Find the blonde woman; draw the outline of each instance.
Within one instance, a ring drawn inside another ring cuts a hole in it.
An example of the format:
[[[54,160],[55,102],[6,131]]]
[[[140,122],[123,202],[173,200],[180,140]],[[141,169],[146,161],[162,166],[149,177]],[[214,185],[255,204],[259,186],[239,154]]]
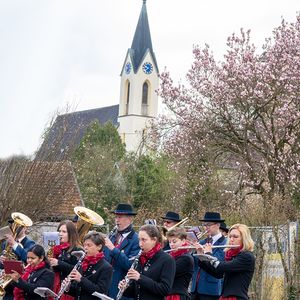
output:
[[[212,252],[210,243],[204,246],[204,253],[209,256],[200,256],[199,259],[200,260],[199,264],[204,270],[217,278],[224,278],[223,288],[220,300],[248,300],[248,289],[253,276],[255,265],[255,258],[253,254],[254,243],[251,237],[249,228],[243,224],[235,224],[229,229],[228,238],[228,244],[239,246],[236,248],[227,248],[225,254],[225,261],[219,261],[214,257],[210,257],[209,254]]]

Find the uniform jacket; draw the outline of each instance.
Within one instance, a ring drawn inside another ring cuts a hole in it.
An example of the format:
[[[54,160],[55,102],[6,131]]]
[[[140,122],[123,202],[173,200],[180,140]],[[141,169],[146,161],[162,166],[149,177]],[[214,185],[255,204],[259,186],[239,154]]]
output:
[[[160,250],[142,267],[139,262],[137,269],[141,274],[139,281],[132,281],[130,285],[126,291],[125,289],[124,295],[128,297],[133,297],[134,299],[145,300],[161,300],[165,299],[165,296],[169,294],[171,290],[175,276],[176,268],[175,260],[169,255]]]
[[[110,286],[108,295],[113,298],[115,298],[118,292],[118,283],[124,278],[132,264],[133,260],[128,259],[137,255],[140,249],[139,244],[138,235],[133,229],[128,235],[122,242],[119,248],[114,248],[111,252],[106,246],[104,249],[105,258],[106,258],[108,262],[112,265],[113,269],[113,274],[111,286]],[[109,237],[112,243],[115,243],[116,237],[116,232]]]
[[[191,292],[194,293],[208,295],[217,296],[221,296],[222,286],[222,279],[218,279],[203,270],[199,266],[199,259],[195,256],[194,258],[195,262],[195,266],[193,275],[192,282]],[[220,261],[224,261],[225,253],[223,248],[219,248],[217,249],[213,249],[212,256],[216,257]],[[213,245],[226,245],[226,238],[222,236],[222,237],[217,240]],[[202,240],[200,244],[205,244],[207,240]],[[196,284],[198,279],[198,285]]]
[[[53,267],[53,270],[60,273],[60,279],[61,281],[67,277],[74,267],[78,260],[78,258],[74,255],[70,254],[73,252],[71,251],[76,251],[83,250],[77,247],[74,247],[70,252],[66,251],[69,249],[64,249],[58,258],[58,265]]]
[[[39,294],[34,293],[34,289],[38,287],[46,287],[50,289],[54,288],[53,287],[54,279],[54,274],[50,269],[46,268],[42,268],[30,274],[30,275],[27,281],[24,281],[24,280],[20,278],[18,282],[11,284],[15,287],[18,287],[24,291],[24,299],[27,300],[38,300],[45,299],[38,295]]]
[[[200,265],[208,272],[214,276],[218,278],[224,278],[222,296],[227,297],[232,296],[236,296],[238,300],[248,300],[248,289],[252,279],[254,271],[255,265],[255,258],[252,252],[248,251],[242,251],[230,261],[225,261],[220,263],[216,269],[208,262],[200,262]]]
[[[176,295],[174,294],[180,295],[181,300],[182,299],[190,299],[188,291],[189,284],[193,274],[194,266],[194,260],[192,256],[190,256],[192,255],[187,253],[176,257],[175,259],[176,267],[176,271],[174,281],[171,292],[168,294],[172,295]]]
[[[112,266],[104,259],[102,259],[93,265],[90,265],[84,273],[81,269],[82,276],[83,275],[80,282],[73,282],[71,286],[69,294],[75,297],[76,300],[85,300],[100,299],[92,295],[92,293],[97,292],[104,294],[108,294],[108,289],[111,283],[112,275],[112,271],[113,273]]]

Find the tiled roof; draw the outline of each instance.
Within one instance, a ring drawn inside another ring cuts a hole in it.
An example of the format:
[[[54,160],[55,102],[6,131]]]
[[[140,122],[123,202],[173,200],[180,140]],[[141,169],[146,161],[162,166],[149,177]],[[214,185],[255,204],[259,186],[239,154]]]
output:
[[[83,205],[83,203],[77,183],[71,164],[68,162],[44,162],[38,161],[32,162],[24,161],[18,162],[14,160],[0,162],[0,202],[2,205],[2,214],[0,218],[1,223],[5,222],[12,212],[16,211],[28,215],[35,222],[46,220],[64,219],[74,216],[73,207]]]
[[[43,143],[37,153],[35,158],[36,160],[55,161],[68,160],[73,152],[79,144],[87,128],[93,121],[98,120],[101,125],[109,121],[117,127],[118,123],[117,119],[118,117],[119,105],[112,106],[70,113],[58,116],[49,131]]]

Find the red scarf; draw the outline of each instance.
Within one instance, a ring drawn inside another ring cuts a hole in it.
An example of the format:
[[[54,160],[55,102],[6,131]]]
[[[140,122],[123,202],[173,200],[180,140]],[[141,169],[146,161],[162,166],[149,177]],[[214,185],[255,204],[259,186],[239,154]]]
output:
[[[238,299],[234,296],[224,297],[222,296],[218,299],[221,300],[236,300]]]
[[[166,300],[180,300],[180,295],[176,295],[178,294],[174,295],[170,295],[166,296]]]
[[[173,257],[175,258],[189,252],[192,249],[179,249],[177,250],[171,251],[169,254]],[[189,246],[189,244],[185,242],[186,243],[182,244],[182,247]]]
[[[140,261],[142,266],[144,266],[146,262],[154,256],[161,248],[161,247],[160,243],[157,243],[152,249],[145,253],[146,252],[142,252],[142,253],[140,257]]]
[[[97,262],[103,258],[104,258],[104,256],[103,252],[100,252],[95,255],[91,256],[85,256],[85,257],[82,263],[82,269],[84,273],[87,269],[89,265],[93,265],[97,263]]]
[[[243,245],[242,245],[237,248],[231,248],[225,252],[225,261],[229,261],[233,259],[232,258],[238,255],[241,251],[243,247]]]
[[[21,277],[23,280],[27,282],[29,278],[30,274],[40,269],[45,268],[46,264],[44,260],[37,265],[38,266],[33,266],[33,267],[29,265],[26,269],[22,276]],[[15,287],[13,291],[14,296],[14,300],[24,300],[24,293],[23,289],[21,289],[17,287]]]
[[[55,245],[53,248],[53,253],[55,259],[56,257],[56,260],[59,256],[60,254],[61,256],[62,251],[68,249],[70,246],[70,244],[66,242],[67,243],[63,243],[59,245]]]

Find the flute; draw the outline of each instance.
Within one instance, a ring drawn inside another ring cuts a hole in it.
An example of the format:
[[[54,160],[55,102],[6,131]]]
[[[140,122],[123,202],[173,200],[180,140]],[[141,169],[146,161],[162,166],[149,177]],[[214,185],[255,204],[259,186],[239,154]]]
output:
[[[170,252],[180,250],[190,249],[193,250],[197,250],[197,247],[195,246],[183,246],[179,247],[172,249],[165,250],[164,252]],[[212,249],[223,248],[237,248],[241,246],[239,245],[212,245]],[[203,245],[199,245],[202,247],[203,249]]]

